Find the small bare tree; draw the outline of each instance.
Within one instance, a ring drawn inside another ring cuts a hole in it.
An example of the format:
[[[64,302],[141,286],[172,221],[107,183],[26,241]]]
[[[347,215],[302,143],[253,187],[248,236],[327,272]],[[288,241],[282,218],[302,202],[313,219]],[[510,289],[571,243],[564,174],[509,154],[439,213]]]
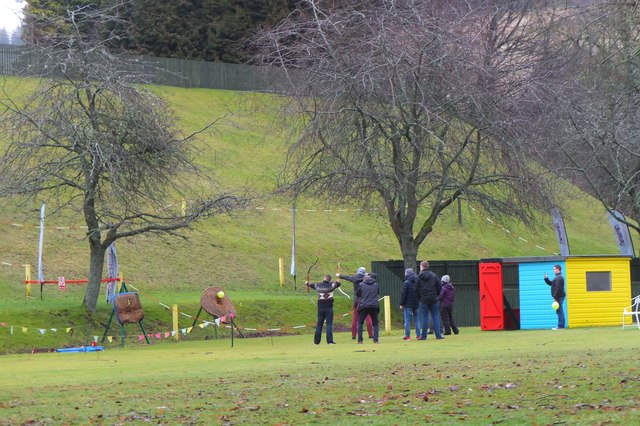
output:
[[[327,196],[339,202],[383,204],[407,267],[415,267],[419,247],[430,234],[442,212],[460,198],[481,206],[496,218],[507,214],[532,224],[535,208],[548,206],[542,177],[518,141],[524,128],[520,122],[536,112],[536,92],[540,83],[540,36],[545,23],[530,8],[530,2],[403,1],[341,2],[338,9],[324,9],[321,1],[306,0],[302,9],[276,28],[260,35],[256,40],[263,54],[258,60],[290,71],[292,100],[286,113],[291,117],[303,117],[296,125],[303,130],[291,147],[279,189],[295,196]]]
[[[83,304],[89,311],[95,311],[100,288],[105,252],[109,245],[118,239],[145,233],[174,234],[194,221],[215,213],[228,212],[241,207],[248,201],[246,197],[216,190],[195,163],[194,139],[198,134],[182,136],[172,111],[164,101],[138,83],[145,81],[135,67],[110,54],[104,47],[108,41],[97,37],[103,25],[116,19],[103,9],[80,7],[71,11],[45,50],[34,50],[41,58],[43,77],[35,91],[27,97],[5,91],[0,103],[4,108],[0,121],[7,143],[2,145],[2,157],[0,161],[0,196],[42,197],[58,211],[80,211],[88,228],[87,235],[90,249],[89,280]],[[188,199],[188,209],[166,207],[167,202]]]

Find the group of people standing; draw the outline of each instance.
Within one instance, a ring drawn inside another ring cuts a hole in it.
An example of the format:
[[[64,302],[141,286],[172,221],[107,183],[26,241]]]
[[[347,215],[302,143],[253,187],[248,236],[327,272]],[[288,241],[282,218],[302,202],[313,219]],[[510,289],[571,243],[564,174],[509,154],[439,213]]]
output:
[[[411,325],[413,320],[417,340],[426,340],[428,334],[435,334],[436,339],[444,339],[443,335],[458,334],[459,330],[455,324],[453,316],[453,308],[455,300],[455,290],[448,274],[440,278],[429,269],[429,261],[421,261],[420,266],[420,272],[416,275],[412,268],[406,268],[400,303],[400,308],[404,313],[404,321],[405,335],[403,340],[407,341],[411,340]]]
[[[378,317],[380,308],[378,299],[379,291],[375,273],[367,273],[365,267],[359,267],[355,275],[344,275],[336,272],[337,281],[331,282],[331,275],[325,275],[324,281],[317,283],[306,282],[307,286],[316,290],[318,294],[318,316],[314,338],[315,345],[320,345],[323,326],[326,321],[326,336],[328,344],[336,344],[333,340],[333,291],[340,287],[339,279],[344,279],[353,283],[353,300],[352,337],[359,344],[363,344],[363,327],[366,320],[368,335],[375,343],[379,343],[379,322]]]
[[[406,269],[401,298],[400,307],[404,312],[405,340],[410,340],[411,320],[415,322],[416,340],[426,340],[428,334],[435,333],[436,339],[444,339],[443,335],[460,333],[453,319],[453,307],[455,299],[455,290],[447,274],[440,278],[429,269],[429,261],[422,261],[420,265],[420,271],[417,276],[411,268]],[[352,339],[359,344],[363,344],[363,330],[366,322],[368,336],[375,343],[379,343],[379,290],[375,273],[367,273],[365,267],[359,267],[355,275],[344,275],[336,272],[336,282],[331,282],[331,275],[326,275],[321,283],[306,282],[307,286],[316,290],[318,294],[318,315],[314,339],[316,345],[320,344],[324,324],[326,323],[326,338],[328,344],[336,344],[333,340],[333,291],[340,287],[340,278],[353,283]]]

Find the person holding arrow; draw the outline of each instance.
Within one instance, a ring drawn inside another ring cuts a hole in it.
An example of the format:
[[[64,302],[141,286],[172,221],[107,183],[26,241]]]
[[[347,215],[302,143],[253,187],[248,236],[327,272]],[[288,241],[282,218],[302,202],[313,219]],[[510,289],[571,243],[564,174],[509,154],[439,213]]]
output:
[[[314,337],[314,344],[319,345],[322,338],[322,332],[324,323],[326,322],[326,338],[327,344],[333,345],[335,343],[333,339],[333,322],[334,318],[333,305],[334,300],[333,295],[334,290],[342,285],[338,282],[331,282],[331,275],[327,274],[322,282],[316,283],[311,283],[307,280],[306,284],[307,288],[311,288],[317,291],[318,298],[317,301],[317,322]]]

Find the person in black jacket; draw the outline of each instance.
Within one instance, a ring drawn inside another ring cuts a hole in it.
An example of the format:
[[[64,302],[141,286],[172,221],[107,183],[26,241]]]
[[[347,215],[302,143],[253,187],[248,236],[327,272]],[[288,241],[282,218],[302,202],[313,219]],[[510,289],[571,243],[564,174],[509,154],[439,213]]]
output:
[[[426,340],[428,328],[428,314],[431,314],[433,321],[433,329],[437,339],[443,339],[440,321],[440,316],[438,298],[442,287],[440,279],[436,274],[429,270],[429,261],[422,261],[420,264],[420,273],[418,277],[418,284],[417,288],[420,301],[420,313],[421,335],[417,340]]]
[[[334,344],[332,329],[334,316],[333,307],[333,291],[340,286],[340,282],[331,282],[331,275],[325,275],[324,280],[318,283],[314,283],[306,282],[306,285],[316,290],[318,295],[317,310],[317,323],[314,338],[314,342],[317,346],[321,342],[322,332],[324,322],[326,322],[326,339],[328,344]]]
[[[420,335],[419,304],[419,299],[417,289],[417,284],[418,278],[411,267],[405,270],[405,277],[401,294],[400,303],[400,308],[404,313],[404,318],[405,336],[403,340],[408,341],[410,340],[411,324],[412,318],[415,324],[416,334],[416,338],[419,339]]]
[[[344,279],[353,283],[354,298],[353,299],[352,328],[352,339],[355,340],[357,332],[358,312],[359,297],[357,296],[357,292],[366,274],[366,269],[363,267],[359,267],[355,275],[344,275],[339,273],[335,273],[337,278]],[[372,325],[371,317],[367,317],[366,320],[367,329],[369,338],[373,338]]]
[[[356,293],[359,299],[358,310],[357,336],[359,345],[363,343],[363,325],[366,317],[370,317],[373,325],[373,339],[374,343],[378,343],[379,329],[378,315],[380,309],[378,300],[379,290],[377,282],[375,280],[377,274],[366,274]]]
[[[565,327],[565,321],[563,309],[563,303],[566,296],[564,285],[564,279],[561,271],[562,269],[560,265],[554,265],[554,271],[555,277],[552,281],[548,279],[546,272],[544,275],[544,280],[551,288],[551,294],[554,300],[559,304],[559,307],[556,311],[558,322],[557,327],[552,328],[553,330],[564,329]]]

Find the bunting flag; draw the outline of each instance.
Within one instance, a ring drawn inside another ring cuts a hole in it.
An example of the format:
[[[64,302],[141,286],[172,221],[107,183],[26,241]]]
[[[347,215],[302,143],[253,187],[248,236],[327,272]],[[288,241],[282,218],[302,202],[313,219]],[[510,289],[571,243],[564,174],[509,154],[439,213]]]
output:
[[[112,304],[115,296],[116,284],[115,278],[118,278],[118,262],[115,241],[110,244],[110,245],[107,249],[107,275],[108,281],[106,287],[106,300],[108,304]]]
[[[563,256],[570,256],[570,248],[566,231],[565,225],[559,209],[554,208],[549,212],[551,213],[554,230],[557,238],[560,250],[560,254]]]
[[[294,281],[294,291],[296,288],[296,263],[295,254],[296,256],[295,249],[295,233],[296,229],[295,224],[295,204],[291,208],[292,216],[292,241],[291,258],[291,262],[290,273],[293,277]]]
[[[615,239],[621,255],[627,255],[634,256],[634,249],[628,226],[625,222],[626,220],[623,214],[615,210],[607,211],[608,218],[613,231]]]

